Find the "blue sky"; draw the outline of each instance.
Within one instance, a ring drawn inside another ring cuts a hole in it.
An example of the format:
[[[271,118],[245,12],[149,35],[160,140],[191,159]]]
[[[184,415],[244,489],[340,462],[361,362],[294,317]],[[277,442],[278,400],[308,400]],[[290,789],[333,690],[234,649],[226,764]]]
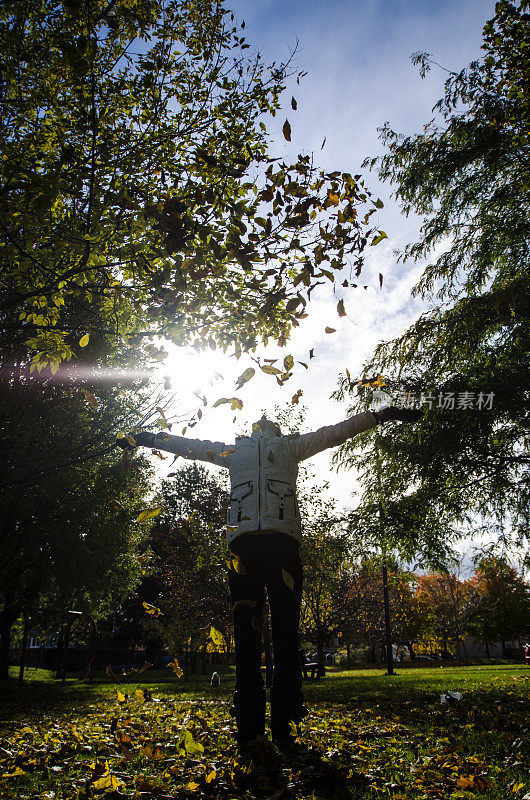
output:
[[[266,62],[284,60],[298,41],[295,68],[309,72],[298,87],[294,80],[284,95],[284,109],[270,122],[271,154],[287,158],[314,151],[317,162],[326,168],[358,173],[364,157],[383,152],[376,129],[388,120],[395,131],[411,134],[432,118],[432,107],[443,92],[444,72],[434,68],[423,81],[409,59],[412,51],[429,51],[437,62],[457,71],[481,54],[482,25],[494,14],[494,1],[468,0],[413,3],[409,0],[371,0],[323,2],[302,2],[298,0],[238,0],[229,4],[240,20],[245,20],[247,41],[261,52]],[[363,172],[368,186],[386,203],[375,221],[390,237],[369,253],[363,276],[369,290],[353,289],[334,296],[329,289],[316,296],[308,318],[283,350],[273,346],[265,355],[272,358],[289,353],[305,362],[312,347],[316,355],[307,374],[301,367],[281,390],[269,376],[259,374],[238,393],[245,405],[235,424],[228,407],[206,408],[202,421],[193,429],[193,436],[233,441],[235,435],[248,429],[264,408],[271,413],[276,405],[288,405],[294,392],[301,388],[308,411],[306,431],[344,419],[346,409],[328,398],[337,385],[337,375],[347,367],[352,375],[361,375],[362,364],[379,341],[399,335],[426,305],[410,296],[410,290],[421,273],[422,264],[397,265],[393,252],[415,238],[420,220],[403,217],[390,196],[392,187],[380,185],[374,173]],[[180,352],[171,356],[168,367],[175,373],[175,385],[181,384],[180,410],[188,410],[197,402],[189,390],[204,390],[210,401],[234,394],[234,380],[248,364],[214,354],[203,357]],[[331,479],[332,491],[340,506],[352,505],[352,476],[330,474],[329,454],[322,454],[311,464],[321,479]],[[292,126],[292,142],[287,144],[280,131],[286,117]],[[336,303],[342,296],[349,318],[337,318]],[[215,369],[227,379],[210,384]],[[324,335],[326,324],[337,328],[337,334]],[[291,93],[297,98],[298,111],[290,109]],[[384,274],[383,288],[379,290],[377,273]],[[325,136],[326,146],[319,150]]]

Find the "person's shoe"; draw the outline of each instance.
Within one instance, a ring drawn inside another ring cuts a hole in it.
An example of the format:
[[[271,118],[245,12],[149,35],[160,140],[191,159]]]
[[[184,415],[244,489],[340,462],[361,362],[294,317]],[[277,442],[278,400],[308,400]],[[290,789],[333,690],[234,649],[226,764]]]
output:
[[[283,757],[275,743],[271,742],[264,736],[259,736],[251,740],[238,743],[238,754],[244,759],[252,762],[256,768],[260,769],[271,770],[279,769],[283,763]]]

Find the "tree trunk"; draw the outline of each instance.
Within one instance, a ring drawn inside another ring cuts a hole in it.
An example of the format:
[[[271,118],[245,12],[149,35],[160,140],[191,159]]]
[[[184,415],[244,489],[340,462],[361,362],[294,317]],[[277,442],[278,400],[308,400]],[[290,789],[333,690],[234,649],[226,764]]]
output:
[[[317,631],[316,644],[317,642],[317,677],[321,677],[325,675],[325,661],[324,650],[325,638],[322,633]]]
[[[489,643],[487,640],[484,642],[486,654],[487,659],[490,660],[491,658],[489,644]]]
[[[11,633],[12,627],[17,617],[16,612],[11,609],[5,607],[0,614],[0,680],[7,680],[9,676],[10,649],[11,643]]]

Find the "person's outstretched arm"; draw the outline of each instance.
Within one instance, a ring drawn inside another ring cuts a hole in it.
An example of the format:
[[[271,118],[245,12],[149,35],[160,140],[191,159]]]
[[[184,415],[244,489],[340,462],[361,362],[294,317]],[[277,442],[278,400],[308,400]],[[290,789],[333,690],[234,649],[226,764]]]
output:
[[[306,459],[326,449],[340,445],[356,435],[372,428],[379,424],[383,424],[390,421],[415,422],[422,416],[422,411],[411,409],[402,409],[395,407],[386,407],[374,412],[370,411],[363,412],[334,425],[322,427],[315,431],[291,439],[290,443],[294,457],[299,461]]]
[[[169,452],[187,459],[205,461],[223,467],[228,467],[228,459],[233,449],[221,442],[213,442],[208,440],[194,439],[172,435],[163,432],[153,433],[145,431],[131,434],[137,446],[144,446]],[[116,444],[124,449],[133,449],[132,444],[125,438],[117,440]]]

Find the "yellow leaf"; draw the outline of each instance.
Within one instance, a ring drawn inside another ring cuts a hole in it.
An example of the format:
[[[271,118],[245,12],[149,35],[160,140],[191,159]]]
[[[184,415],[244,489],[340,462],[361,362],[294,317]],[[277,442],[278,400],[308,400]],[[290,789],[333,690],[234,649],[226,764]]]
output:
[[[200,786],[200,784],[196,782],[192,781],[190,781],[186,786],[185,788],[189,791],[193,792],[197,790]]]
[[[287,571],[282,567],[282,578],[284,583],[292,590],[294,589],[294,580],[290,573]]]
[[[118,691],[117,692],[117,702],[119,703],[123,703],[126,701],[126,697],[125,696],[122,692]]]
[[[213,643],[218,647],[226,648],[226,642],[225,638],[221,632],[216,629],[211,625],[210,632],[210,637]]]
[[[160,514],[164,507],[163,506],[154,508],[150,509],[147,509],[141,512],[138,516],[137,521],[142,522],[148,519],[156,517]]]
[[[384,239],[388,238],[387,234],[383,231],[379,231],[379,235],[375,237],[373,241],[371,242],[371,246],[375,246],[381,242]]]
[[[179,678],[183,676],[183,671],[180,666],[176,657],[174,657],[172,662],[170,662],[167,666],[171,668],[176,676]]]
[[[235,555],[232,559],[232,567],[234,571],[241,575],[246,575],[246,569],[244,564],[239,556]]]
[[[284,368],[286,372],[288,372],[293,369],[294,364],[294,360],[292,355],[286,355],[284,359]]]
[[[19,767],[16,767],[13,772],[9,773],[3,773],[1,777],[6,778],[8,778],[20,776],[25,774],[23,770]]]
[[[97,780],[92,783],[92,787],[97,790],[102,789],[109,789],[114,790],[119,788],[124,785],[115,775],[109,774]]]
[[[215,778],[216,776],[216,772],[217,771],[213,770],[205,776],[205,780],[207,784],[211,783]]]
[[[139,689],[135,691],[134,695],[137,700],[142,703],[146,702],[145,701],[145,696],[143,690]]]
[[[331,205],[335,206],[335,207],[339,205],[339,196],[333,192],[329,191],[327,197],[326,206],[330,206]]]
[[[263,365],[265,366],[261,366],[261,370],[265,373],[274,375],[281,374],[281,370],[273,366],[269,365]]]
[[[241,409],[243,405],[242,401],[238,398],[233,397],[229,398],[222,397],[215,401],[213,405],[214,408],[224,404],[230,404],[232,410]]]
[[[326,326],[325,331],[325,333],[330,334],[337,331],[336,330],[336,329]]]
[[[255,373],[255,368],[250,367],[245,369],[243,373],[237,379],[236,383],[239,388],[247,382],[253,377]]]
[[[144,601],[142,605],[144,609],[147,614],[152,615],[156,617],[161,616],[163,616],[163,612],[157,607]]]
[[[89,341],[89,334],[84,334],[79,341],[79,346],[81,347],[86,347]]]

